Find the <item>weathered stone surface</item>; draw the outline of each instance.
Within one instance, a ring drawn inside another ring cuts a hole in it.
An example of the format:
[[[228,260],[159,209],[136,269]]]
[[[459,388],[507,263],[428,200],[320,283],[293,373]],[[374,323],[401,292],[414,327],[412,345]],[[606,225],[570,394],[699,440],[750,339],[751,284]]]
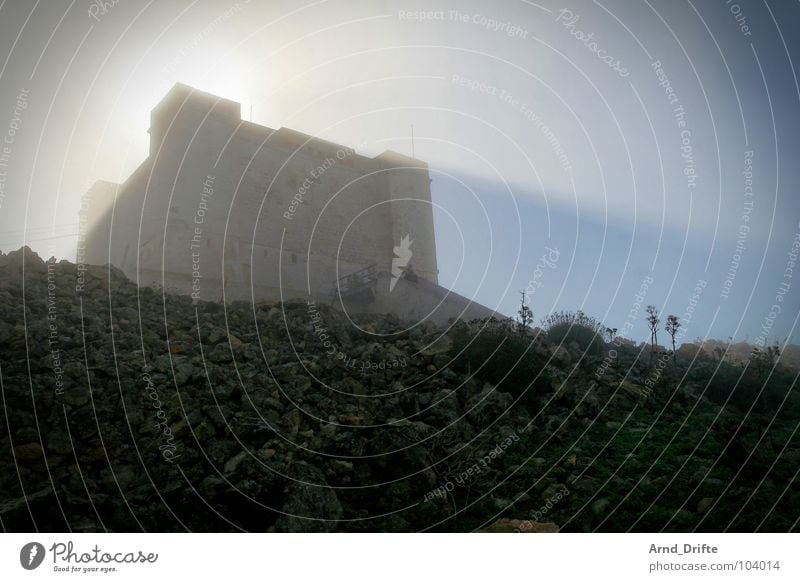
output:
[[[559,531],[558,526],[554,523],[547,522],[543,523],[519,519],[502,518],[495,522],[487,528],[480,530],[483,533],[555,533]]]
[[[275,304],[205,303],[136,286],[113,268],[87,266],[85,272],[66,262],[57,263],[55,319],[48,318],[47,265],[27,250],[0,256],[0,355],[5,409],[0,425],[0,517],[7,531],[67,531],[94,531],[239,531],[472,531],[493,520],[487,531],[623,530],[636,525],[645,530],[689,531],[696,526],[727,527],[726,515],[742,514],[731,529],[741,530],[764,521],[760,509],[779,503],[768,517],[769,528],[788,530],[797,514],[797,493],[784,487],[800,457],[797,443],[762,438],[763,418],[748,424],[742,415],[700,400],[660,401],[642,388],[647,369],[634,370],[626,381],[610,366],[601,382],[594,382],[603,358],[580,363],[581,353],[541,343],[532,344],[530,374],[502,383],[506,365],[486,374],[487,354],[480,352],[468,363],[453,360],[481,323],[445,329],[426,324],[406,330],[404,322],[382,315],[358,316],[359,332],[337,308],[317,305],[332,345],[326,346],[311,323],[306,303]],[[540,371],[547,376],[531,399],[518,387]],[[682,437],[701,444],[700,450],[669,444],[679,425]],[[22,325],[22,255],[25,259],[26,325]],[[58,363],[50,351],[51,332],[58,343]],[[769,503],[748,503],[754,490]],[[85,281],[82,295],[74,292],[78,275]],[[744,462],[747,466],[731,488],[727,487]],[[444,332],[431,351],[418,352]],[[688,386],[686,393],[702,393],[703,387]]]

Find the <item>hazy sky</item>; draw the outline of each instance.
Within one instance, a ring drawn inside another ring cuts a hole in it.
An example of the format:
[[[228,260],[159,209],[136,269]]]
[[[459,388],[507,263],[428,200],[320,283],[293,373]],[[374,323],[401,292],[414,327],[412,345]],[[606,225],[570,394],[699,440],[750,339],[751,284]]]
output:
[[[0,6],[0,129],[6,141],[0,163],[0,247],[5,253],[26,243],[39,253],[74,259],[80,194],[97,178],[122,182],[147,155],[150,108],[178,81],[241,102],[244,118],[273,127],[285,126],[348,145],[365,144],[359,151],[370,156],[390,148],[410,155],[413,123],[415,154],[431,164],[441,283],[511,315],[516,309],[521,288],[535,289],[531,306],[537,319],[557,309],[582,309],[621,330],[644,281],[651,280],[642,301],[683,317],[698,282],[705,282],[684,338],[782,339],[793,334],[800,308],[800,269],[787,264],[800,223],[798,144],[800,93],[793,64],[800,63],[800,5],[796,2],[701,1],[449,2],[378,1],[160,2],[60,2],[10,0]],[[630,336],[642,340],[647,332],[641,312]]]

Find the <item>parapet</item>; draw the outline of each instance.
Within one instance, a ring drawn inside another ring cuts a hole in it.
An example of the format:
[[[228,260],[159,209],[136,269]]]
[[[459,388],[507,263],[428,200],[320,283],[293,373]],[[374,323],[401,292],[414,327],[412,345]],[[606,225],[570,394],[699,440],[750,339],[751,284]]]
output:
[[[195,106],[201,104],[208,108],[214,107],[215,112],[222,113],[236,121],[241,120],[241,105],[237,102],[198,90],[190,86],[177,82],[151,112],[151,119],[168,117],[172,118],[182,108]]]
[[[428,170],[428,164],[421,160],[408,156],[399,153],[391,150],[387,150],[374,158],[374,160],[381,162],[386,166],[391,167],[417,167],[421,169]]]

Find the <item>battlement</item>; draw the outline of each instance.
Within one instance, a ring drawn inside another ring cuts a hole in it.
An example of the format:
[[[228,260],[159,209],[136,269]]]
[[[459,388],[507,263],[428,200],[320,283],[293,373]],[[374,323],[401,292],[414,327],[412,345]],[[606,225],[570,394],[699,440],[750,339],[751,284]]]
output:
[[[361,163],[373,162],[385,167],[413,167],[427,170],[427,163],[391,150],[387,150],[372,158],[357,153],[351,147],[330,141],[289,128],[283,127],[275,129],[241,119],[241,103],[222,98],[177,82],[151,112],[151,127],[148,131],[151,135],[151,152],[155,151],[163,138],[166,131],[172,126],[180,126],[187,117],[196,123],[211,120],[221,120],[233,126],[247,125],[250,131],[258,132],[275,143],[297,150],[301,149],[306,153],[310,152],[322,158],[348,152],[348,158]]]

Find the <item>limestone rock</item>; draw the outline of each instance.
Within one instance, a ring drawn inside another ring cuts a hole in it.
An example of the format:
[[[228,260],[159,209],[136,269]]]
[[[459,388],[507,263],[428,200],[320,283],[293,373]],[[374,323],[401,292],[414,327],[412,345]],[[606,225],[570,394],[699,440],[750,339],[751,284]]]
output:
[[[554,523],[548,522],[544,523],[519,519],[501,518],[485,529],[480,530],[481,533],[558,533],[559,527]]]

